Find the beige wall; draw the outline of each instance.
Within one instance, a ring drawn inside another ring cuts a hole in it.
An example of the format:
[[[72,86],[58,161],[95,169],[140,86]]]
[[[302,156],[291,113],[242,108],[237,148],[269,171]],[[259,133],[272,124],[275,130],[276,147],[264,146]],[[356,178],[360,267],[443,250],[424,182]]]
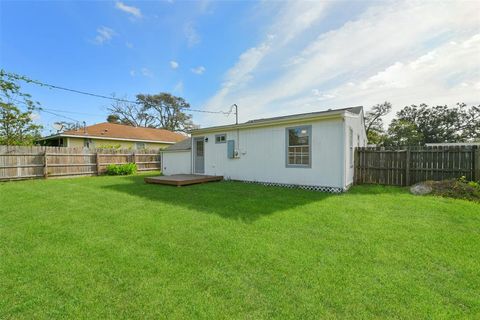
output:
[[[120,145],[120,149],[135,149],[135,141],[106,140],[102,139],[92,139],[93,145],[97,148],[107,146],[116,146]],[[68,137],[68,147],[72,147],[83,148],[84,146],[84,138],[76,138]],[[168,144],[158,143],[154,143],[146,142],[144,147],[147,149],[162,149],[170,145]]]

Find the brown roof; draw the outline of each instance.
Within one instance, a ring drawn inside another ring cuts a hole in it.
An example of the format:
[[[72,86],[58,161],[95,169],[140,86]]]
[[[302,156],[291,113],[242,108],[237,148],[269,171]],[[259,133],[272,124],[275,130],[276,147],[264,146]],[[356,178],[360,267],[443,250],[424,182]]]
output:
[[[60,136],[69,135],[84,137],[94,137],[107,139],[110,138],[136,140],[146,140],[158,142],[169,142],[173,143],[181,141],[187,138],[185,135],[164,129],[149,128],[143,127],[136,127],[105,122],[74,130],[69,130],[59,134]]]

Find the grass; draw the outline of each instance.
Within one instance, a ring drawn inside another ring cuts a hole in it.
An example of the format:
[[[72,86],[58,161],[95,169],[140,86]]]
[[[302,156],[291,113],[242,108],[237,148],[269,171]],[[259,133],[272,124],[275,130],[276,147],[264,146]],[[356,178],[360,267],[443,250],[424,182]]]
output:
[[[179,318],[292,318],[478,318],[480,314],[480,203],[428,196],[412,196],[403,188],[372,186],[356,187],[346,194],[338,195],[230,182],[213,183],[180,188],[144,184],[142,175],[130,177],[97,177],[0,183],[0,318]]]

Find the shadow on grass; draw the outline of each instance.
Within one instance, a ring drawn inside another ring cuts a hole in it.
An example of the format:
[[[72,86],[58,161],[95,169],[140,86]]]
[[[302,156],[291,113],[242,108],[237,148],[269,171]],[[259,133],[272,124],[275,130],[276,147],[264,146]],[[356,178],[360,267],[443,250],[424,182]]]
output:
[[[278,187],[269,187],[261,185],[238,182],[216,182],[180,187],[144,183],[144,179],[147,175],[126,177],[127,183],[108,185],[103,188],[125,193],[129,195],[143,198],[165,204],[175,205],[211,214],[216,214],[222,217],[247,222],[252,222],[263,216],[276,212],[290,209],[338,195],[298,189],[290,189]]]
[[[365,194],[369,195],[380,194],[401,194],[408,193],[408,187],[392,186],[383,185],[369,184],[365,184],[363,185],[356,185],[350,188],[348,192],[348,193],[353,194]]]

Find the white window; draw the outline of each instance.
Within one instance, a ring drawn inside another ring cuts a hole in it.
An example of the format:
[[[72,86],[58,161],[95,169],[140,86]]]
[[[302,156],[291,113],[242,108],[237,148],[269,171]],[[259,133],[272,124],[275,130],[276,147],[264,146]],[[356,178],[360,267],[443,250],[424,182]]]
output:
[[[311,167],[311,126],[298,126],[300,127],[286,128],[286,167]]]
[[[215,143],[225,143],[226,141],[226,134],[219,134],[215,135]]]
[[[353,132],[352,128],[349,128],[349,152],[350,166],[353,167],[354,158],[353,157]]]
[[[92,139],[86,138],[84,140],[84,147],[87,148],[94,148],[94,143]]]
[[[143,142],[136,142],[135,145],[135,149],[139,150],[144,149],[145,149],[145,143]]]

